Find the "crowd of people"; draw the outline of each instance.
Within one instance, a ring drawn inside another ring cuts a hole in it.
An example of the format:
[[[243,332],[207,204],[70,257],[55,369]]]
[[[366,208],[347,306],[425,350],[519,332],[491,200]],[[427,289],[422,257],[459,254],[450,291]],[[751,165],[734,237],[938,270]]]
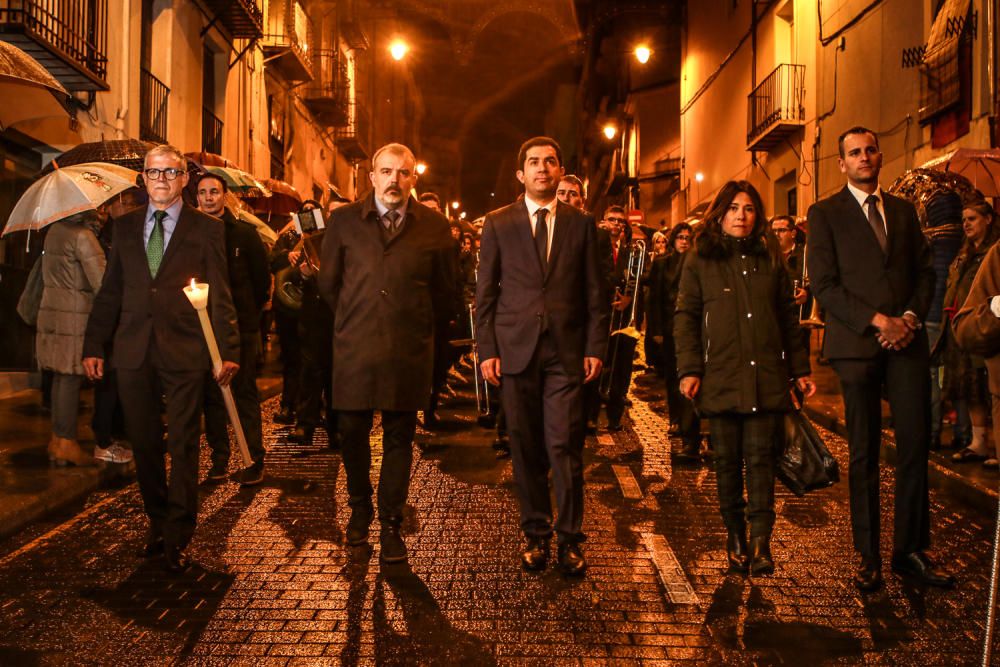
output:
[[[57,223],[47,232],[37,344],[39,364],[53,373],[51,460],[79,466],[93,462],[77,443],[77,401],[85,377],[97,384],[96,459],[134,463],[149,525],[143,556],[162,556],[168,572],[182,571],[197,520],[198,446],[202,414],[211,457],[208,482],[229,477],[231,450],[222,386],[231,389],[252,464],[240,470],[239,483],[253,486],[264,479],[266,458],[256,380],[263,342],[273,326],[279,340],[283,387],[275,422],[293,427],[288,438],[309,447],[320,427],[343,456],[351,511],[344,534],[348,546],[364,546],[377,517],[381,559],[390,564],[408,558],[401,527],[418,424],[431,431],[440,424],[439,407],[471,373],[480,395],[480,424],[497,428],[496,455],[511,459],[525,545],[519,560],[527,571],[545,570],[555,535],[559,570],[570,576],[585,572],[583,447],[587,433],[624,429],[641,327],[648,372],[662,375],[676,462],[714,465],[729,569],[760,576],[773,572],[774,485],[786,414],[814,393],[809,349],[814,310],[825,322],[820,361],[832,365],[841,382],[849,437],[849,482],[854,546],[861,560],[853,583],[864,592],[881,586],[879,462],[884,394],[892,410],[898,450],[892,570],[931,585],[952,586],[955,580],[929,560],[928,449],[942,446],[942,416],[954,410],[954,461],[997,467],[997,439],[987,434],[998,379],[989,373],[1000,309],[981,281],[999,233],[991,205],[945,193],[927,205],[929,224],[923,230],[913,205],[880,189],[881,154],[876,133],[858,126],[840,136],[840,166],[848,181],[841,191],[811,207],[807,220],[767,215],[761,196],[749,181],[728,181],[701,218],[658,230],[633,228],[623,206],[610,205],[596,218],[586,211],[584,183],[564,170],[560,145],[546,136],[527,140],[517,154],[522,196],[473,224],[447,218],[436,193],[416,193],[415,157],[405,145],[387,144],[372,156],[371,191],[354,203],[335,196],[325,207],[309,199],[269,247],[240,214],[223,178],[205,173],[190,189],[185,157],[170,145],[157,146],[146,155],[142,183],[149,202],[132,210],[83,214]],[[209,311],[222,362],[213,366],[196,313],[180,288],[193,280],[210,284]],[[376,493],[370,480],[374,412],[382,417],[382,457]],[[304,231],[304,218],[322,220],[317,231]]]

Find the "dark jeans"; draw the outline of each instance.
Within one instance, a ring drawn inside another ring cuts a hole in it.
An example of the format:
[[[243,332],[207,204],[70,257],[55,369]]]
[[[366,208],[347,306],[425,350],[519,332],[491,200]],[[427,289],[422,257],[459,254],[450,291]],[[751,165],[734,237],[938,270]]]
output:
[[[749,521],[751,536],[770,536],[775,519],[774,504],[775,462],[779,439],[782,435],[783,415],[774,413],[756,415],[728,414],[710,418],[710,427],[715,456],[718,496],[724,524],[730,530],[740,530]],[[746,473],[746,497],[744,500],[744,465]]]
[[[256,382],[256,349],[258,338],[256,332],[241,333],[240,369],[231,381],[232,393],[251,458],[255,464],[262,464],[265,457],[265,449],[263,445],[260,400]],[[229,419],[221,389],[210,372],[205,381],[204,411],[206,440],[211,450],[212,465],[224,467],[228,464],[231,453],[229,433]]]
[[[511,444],[511,454],[515,485],[521,512],[521,527],[527,537],[549,537],[554,527],[561,542],[578,542],[584,539],[582,531],[584,492],[583,466],[584,426],[581,374],[567,374],[550,334],[543,334],[532,358],[525,370],[517,374],[504,374],[502,384],[502,396]],[[558,515],[553,525],[549,483],[551,471]]]
[[[412,460],[412,445],[416,427],[416,411],[381,411],[383,432],[382,459],[378,485],[378,515],[381,522],[400,523],[407,498]],[[370,504],[373,491],[370,480],[371,460],[370,434],[373,426],[374,411],[370,410],[337,412],[338,426],[341,437],[341,449],[347,480],[349,503],[352,508]]]
[[[57,373],[53,374],[51,394],[51,412],[53,433],[58,437],[76,441],[78,434],[78,423],[80,392],[84,376],[80,375]]]
[[[280,360],[282,364],[283,384],[281,403],[282,408],[295,409],[299,399],[299,384],[301,357],[301,347],[299,333],[299,318],[297,313],[293,314],[279,307],[274,310],[274,319],[280,345]]]
[[[333,329],[332,316],[325,302],[314,302],[304,303],[299,329],[299,339],[301,347],[301,366],[299,378],[299,395],[297,404],[293,404],[296,410],[298,426],[313,429],[322,423],[324,416],[332,424],[335,420],[335,414],[332,407],[332,344]]]

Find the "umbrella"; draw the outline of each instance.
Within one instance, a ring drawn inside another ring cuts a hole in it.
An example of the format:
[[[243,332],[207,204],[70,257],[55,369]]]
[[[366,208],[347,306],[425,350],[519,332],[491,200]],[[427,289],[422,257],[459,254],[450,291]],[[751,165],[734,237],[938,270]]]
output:
[[[254,226],[262,240],[269,246],[273,245],[277,240],[278,234],[263,221],[245,209],[242,203],[232,192],[227,192],[225,199],[225,203],[237,218]]]
[[[205,172],[222,178],[230,191],[244,198],[266,198],[271,196],[268,188],[250,174],[234,167],[204,166]]]
[[[958,174],[966,178],[987,197],[1000,197],[1000,149],[982,149],[960,148],[925,163],[922,167],[930,169]]]
[[[275,179],[264,179],[263,185],[271,193],[269,198],[246,196],[244,198],[248,206],[256,212],[274,214],[290,214],[298,211],[302,204],[302,198],[295,188],[286,182]]]
[[[69,116],[67,106],[70,94],[44,67],[28,54],[10,43],[0,41],[0,99],[6,100],[0,107],[0,131],[21,121],[52,116]]]
[[[147,151],[156,145],[152,143],[133,139],[125,139],[83,143],[65,152],[56,159],[59,167],[63,168],[87,162],[98,162],[114,164],[139,172],[144,168],[144,158]],[[43,169],[42,174],[51,172],[55,167],[51,162]]]
[[[905,172],[889,187],[888,192],[908,200],[915,206],[922,226],[927,227],[926,204],[937,194],[948,191],[955,192],[964,199],[975,196],[982,197],[982,193],[977,191],[971,182],[963,176],[953,172],[946,172],[933,169],[915,168]]]
[[[32,184],[14,207],[2,235],[25,230],[38,230],[56,221],[84,211],[93,210],[111,198],[128,189],[136,186],[137,172],[109,163],[84,163],[55,170]]]
[[[201,151],[202,152],[190,152],[185,154],[185,157],[205,167],[215,166],[214,167],[232,168],[240,170],[239,166],[234,162],[218,154]]]

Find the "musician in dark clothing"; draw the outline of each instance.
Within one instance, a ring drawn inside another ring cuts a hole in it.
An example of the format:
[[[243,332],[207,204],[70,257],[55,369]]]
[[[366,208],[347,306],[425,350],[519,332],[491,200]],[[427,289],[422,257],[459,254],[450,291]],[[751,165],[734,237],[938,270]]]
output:
[[[610,231],[613,269],[611,283],[612,329],[619,330],[629,326],[632,303],[637,276],[629,276],[629,267],[631,244],[631,231],[628,227],[626,214],[623,207],[614,205],[607,208],[602,222]],[[607,429],[612,432],[621,431],[623,427],[622,423],[631,376],[637,339],[625,333],[612,333],[609,340],[608,350],[600,386],[606,393]]]
[[[270,268],[275,277],[275,295],[273,301],[273,316],[280,343],[280,359],[282,366],[283,387],[279,411],[272,416],[275,423],[290,425],[296,422],[296,407],[299,397],[299,380],[301,360],[301,343],[299,337],[299,309],[288,304],[282,296],[285,283],[291,283],[296,289],[301,289],[301,277],[298,272],[290,269],[289,254],[299,242],[300,236],[292,223],[289,223],[279,236],[269,255]]]

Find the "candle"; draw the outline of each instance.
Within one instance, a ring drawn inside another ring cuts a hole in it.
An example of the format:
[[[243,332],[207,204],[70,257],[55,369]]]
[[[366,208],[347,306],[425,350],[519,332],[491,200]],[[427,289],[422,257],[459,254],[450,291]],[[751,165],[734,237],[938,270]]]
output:
[[[207,310],[209,287],[208,283],[197,283],[193,277],[190,284],[182,289],[197,312],[202,329],[210,355],[214,371],[217,375],[222,366],[221,356]],[[234,430],[244,464],[248,467],[253,464],[232,393],[231,386],[220,387],[229,418]]]

